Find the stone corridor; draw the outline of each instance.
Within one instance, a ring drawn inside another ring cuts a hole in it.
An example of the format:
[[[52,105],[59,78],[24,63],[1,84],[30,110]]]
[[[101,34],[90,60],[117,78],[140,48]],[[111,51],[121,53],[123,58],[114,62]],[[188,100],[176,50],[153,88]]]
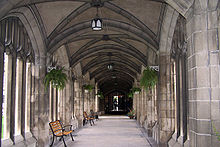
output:
[[[75,147],[127,147],[135,147],[133,146],[142,147],[153,147],[153,145],[150,145],[148,138],[146,138],[145,134],[142,133],[141,129],[137,125],[136,121],[134,119],[130,119],[126,116],[103,116],[97,121],[95,121],[95,125],[93,126],[88,125],[88,124],[81,129],[76,133],[75,140],[73,143],[69,137],[66,138],[68,147],[74,146]],[[64,146],[62,141],[58,142],[60,143],[57,143],[56,147],[62,147]]]
[[[0,0],[0,138],[1,136],[0,147],[48,147],[51,139],[51,129],[48,123],[60,120],[63,124],[75,126],[75,142],[71,142],[67,136],[68,147],[98,146],[103,147],[153,146],[151,142],[156,142],[159,147],[219,147],[220,141],[220,78],[220,0]],[[87,119],[85,112],[88,116],[95,115],[104,116],[93,126],[83,126],[83,122]],[[56,142],[55,147],[63,146],[63,142]],[[132,120],[124,117],[127,115],[136,119]]]

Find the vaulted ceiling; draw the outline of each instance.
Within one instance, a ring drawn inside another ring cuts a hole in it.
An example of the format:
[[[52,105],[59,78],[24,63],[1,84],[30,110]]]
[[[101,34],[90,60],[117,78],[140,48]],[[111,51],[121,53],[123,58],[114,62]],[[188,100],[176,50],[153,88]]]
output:
[[[68,58],[71,68],[80,63],[82,68],[82,73],[85,74],[89,73],[91,79],[95,79],[101,89],[105,92],[117,90],[122,91],[126,91],[131,88],[134,81],[141,72],[141,67],[157,63],[157,53],[159,46],[159,39],[161,23],[163,18],[163,12],[166,4],[161,0],[25,0],[19,4],[18,7],[27,7],[32,10],[33,14],[35,15],[41,29],[47,47],[47,51],[52,54],[58,50],[65,48],[68,55]],[[103,21],[103,29],[100,31],[93,31],[91,28],[91,20],[96,16],[97,10],[98,5],[98,15]],[[113,70],[108,70],[107,65],[113,64]]]

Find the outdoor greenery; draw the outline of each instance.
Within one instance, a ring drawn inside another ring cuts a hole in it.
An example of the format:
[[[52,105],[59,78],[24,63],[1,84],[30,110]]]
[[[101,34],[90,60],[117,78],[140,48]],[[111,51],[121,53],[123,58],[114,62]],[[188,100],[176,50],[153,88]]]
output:
[[[127,115],[129,116],[127,117],[133,118],[135,115],[135,111],[134,110],[130,110]]]
[[[104,99],[104,96],[102,92],[98,91],[98,93],[96,94],[100,99]]]
[[[220,140],[220,133],[218,132],[217,131],[217,130],[213,124],[213,128],[214,132],[216,135],[218,139],[219,142]]]
[[[141,86],[142,86],[147,90],[152,87],[153,87],[157,84],[158,78],[157,71],[154,71],[156,70],[149,68],[151,67],[147,67],[143,72],[143,74],[140,81]]]
[[[129,98],[133,98],[135,92],[141,92],[141,89],[136,87],[133,87],[128,94],[128,95]]]
[[[65,86],[67,81],[67,76],[63,71],[64,68],[63,67],[61,68],[55,69],[55,68],[49,71],[46,75],[44,79],[45,90],[46,88],[46,91],[50,84],[52,84],[50,85],[54,88],[56,88],[60,90],[64,89]]]
[[[92,91],[92,89],[95,87],[89,84],[87,85],[85,85],[83,86],[85,90]]]
[[[130,98],[133,98],[133,92],[131,90],[128,94],[129,99]]]
[[[141,89],[136,87],[134,87],[130,90],[134,93],[137,92],[141,92]]]

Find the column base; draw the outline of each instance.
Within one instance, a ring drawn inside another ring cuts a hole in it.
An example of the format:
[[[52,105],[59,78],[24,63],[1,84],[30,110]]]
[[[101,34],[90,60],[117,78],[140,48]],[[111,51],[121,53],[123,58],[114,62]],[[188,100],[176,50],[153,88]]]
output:
[[[13,143],[11,139],[4,139],[6,140],[2,140],[2,145],[1,143],[2,147],[6,147],[14,145],[13,144]]]
[[[191,141],[187,140],[184,142],[184,147],[190,147],[190,144],[189,146],[190,142]]]
[[[25,138],[26,140],[32,137],[33,136],[31,132],[26,132],[25,134]]]
[[[14,138],[14,143],[16,144],[22,142],[24,139],[22,135],[16,135]]]
[[[184,143],[183,140],[183,136],[179,136],[177,140],[180,145],[181,143],[182,147]]]

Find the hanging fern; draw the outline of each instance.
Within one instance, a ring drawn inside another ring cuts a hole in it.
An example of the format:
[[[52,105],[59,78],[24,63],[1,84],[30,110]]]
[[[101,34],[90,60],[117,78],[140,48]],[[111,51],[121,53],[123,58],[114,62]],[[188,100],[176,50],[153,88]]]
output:
[[[104,99],[104,96],[102,92],[98,91],[98,93],[96,94],[100,99]]]
[[[128,94],[129,99],[130,98],[133,98],[133,92],[131,90]]]
[[[140,81],[141,86],[142,86],[147,90],[150,88],[155,86],[156,85],[158,80],[157,71],[154,71],[156,70],[149,68],[151,67],[147,67],[143,72],[143,74]]]
[[[137,87],[134,87],[130,90],[134,93],[136,92],[140,93],[141,91],[141,89]]]
[[[85,85],[83,86],[85,90],[86,90],[93,91],[91,90],[95,87],[94,86],[87,84],[89,85]]]
[[[54,88],[56,88],[60,90],[64,89],[65,86],[67,81],[67,76],[63,71],[64,68],[60,68],[62,69],[53,69],[48,72],[45,77],[44,80],[45,90],[46,88],[46,91],[50,84],[52,84],[50,85]]]

